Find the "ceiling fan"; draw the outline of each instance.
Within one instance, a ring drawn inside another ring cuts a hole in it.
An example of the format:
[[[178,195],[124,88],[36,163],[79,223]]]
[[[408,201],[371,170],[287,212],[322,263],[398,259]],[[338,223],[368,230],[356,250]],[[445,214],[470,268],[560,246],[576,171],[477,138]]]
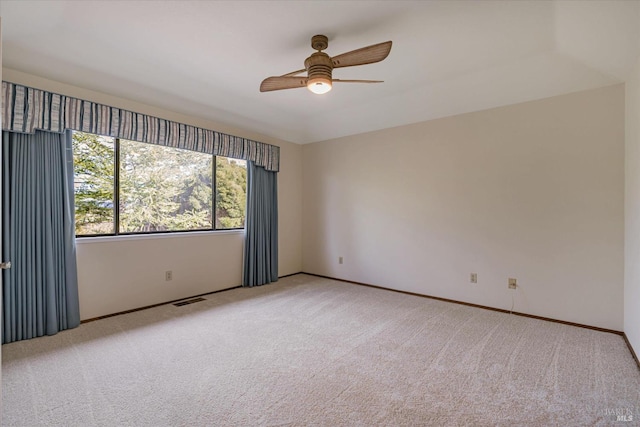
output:
[[[389,41],[365,47],[332,57],[323,52],[328,46],[328,38],[323,35],[314,35],[311,40],[311,47],[317,51],[305,60],[305,69],[298,70],[281,76],[269,77],[262,81],[260,88],[260,92],[306,87],[313,93],[322,94],[331,90],[333,82],[356,83],[380,83],[383,81],[373,80],[344,80],[332,78],[332,69],[337,68],[355,66],[379,62],[385,59],[391,50],[392,42]],[[306,71],[308,76],[297,76]]]

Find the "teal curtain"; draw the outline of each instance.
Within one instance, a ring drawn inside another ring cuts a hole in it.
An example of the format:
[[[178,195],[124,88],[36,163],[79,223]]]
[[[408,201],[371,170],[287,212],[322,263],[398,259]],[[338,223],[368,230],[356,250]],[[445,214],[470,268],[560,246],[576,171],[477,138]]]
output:
[[[251,160],[247,164],[248,173],[247,186],[247,202],[245,228],[244,263],[243,270],[243,286],[249,287],[267,284],[278,280],[278,223],[277,190],[277,172],[268,171],[263,167],[255,165]]]
[[[37,131],[33,134],[2,132],[3,167],[2,194],[2,250],[4,259],[12,262],[12,268],[3,271],[3,317],[2,342],[6,343],[46,335],[52,335],[62,330],[78,326],[80,322],[75,245],[72,137],[71,131],[55,133]]]

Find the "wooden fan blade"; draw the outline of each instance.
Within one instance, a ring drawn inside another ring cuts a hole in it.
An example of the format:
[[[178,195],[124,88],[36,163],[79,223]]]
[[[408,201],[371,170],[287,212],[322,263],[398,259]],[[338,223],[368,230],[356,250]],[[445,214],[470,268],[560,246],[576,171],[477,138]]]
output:
[[[282,77],[290,76],[294,76],[307,71],[305,70],[307,69],[302,69],[300,70],[299,70],[282,75]]]
[[[362,65],[374,63],[384,60],[390,52],[392,45],[392,41],[389,41],[377,44],[352,51],[333,57],[332,61],[334,68]]]
[[[306,87],[307,83],[307,77],[280,76],[276,77],[270,77],[262,81],[260,88],[261,93],[262,92],[289,89],[293,88]]]
[[[353,83],[381,83],[385,81],[373,80],[358,80],[338,79],[332,79],[332,82],[336,82]]]

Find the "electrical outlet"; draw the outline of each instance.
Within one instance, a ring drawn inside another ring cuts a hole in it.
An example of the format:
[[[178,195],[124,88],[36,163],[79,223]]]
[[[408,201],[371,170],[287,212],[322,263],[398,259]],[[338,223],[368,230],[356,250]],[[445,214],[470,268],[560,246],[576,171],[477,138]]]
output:
[[[477,273],[471,273],[470,276],[470,282],[473,283],[477,283]]]
[[[172,279],[172,270],[171,272],[170,270],[165,272],[165,281],[171,281]]]
[[[508,281],[508,288],[511,289],[516,289],[517,287],[517,280],[514,278],[509,278]]]
[[[343,264],[343,258],[342,256],[338,258],[338,260],[339,264]]]

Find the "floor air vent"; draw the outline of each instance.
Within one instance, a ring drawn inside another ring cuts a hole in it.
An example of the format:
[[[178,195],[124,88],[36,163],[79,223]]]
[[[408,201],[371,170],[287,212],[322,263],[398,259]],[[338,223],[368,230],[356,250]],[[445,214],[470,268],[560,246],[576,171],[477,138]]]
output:
[[[194,299],[182,301],[173,304],[173,305],[178,307],[194,303],[202,301],[206,301],[205,300],[204,298],[194,298]]]

